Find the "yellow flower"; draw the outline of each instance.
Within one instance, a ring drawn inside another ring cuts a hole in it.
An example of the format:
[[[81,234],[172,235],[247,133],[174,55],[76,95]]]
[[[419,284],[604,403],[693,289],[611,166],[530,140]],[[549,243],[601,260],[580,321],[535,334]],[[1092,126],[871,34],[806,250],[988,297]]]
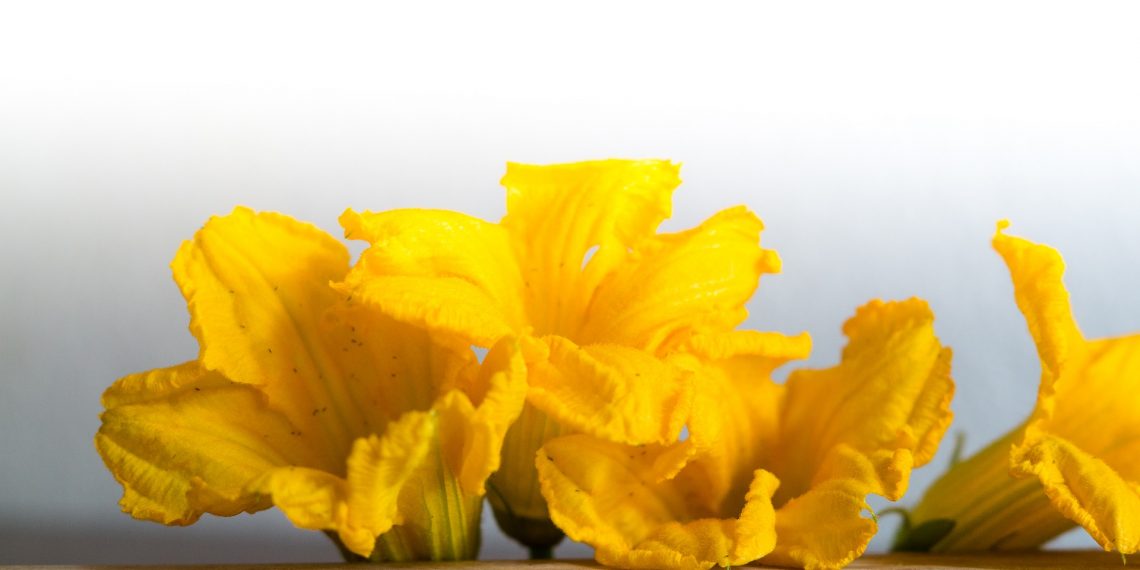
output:
[[[527,405],[504,444],[502,469],[492,477],[489,498],[506,533],[539,551],[557,542],[563,534],[550,524],[534,470],[534,454],[545,441],[564,433],[582,433],[630,445],[673,442],[688,418],[692,396],[689,374],[666,359],[697,332],[731,330],[747,316],[744,306],[757,285],[760,274],[779,270],[776,254],[759,248],[760,221],[743,206],[722,211],[692,230],[659,234],[655,228],[671,214],[671,193],[679,183],[678,167],[667,162],[611,160],[549,166],[510,164],[502,182],[507,190],[507,215],[498,225],[446,210],[401,210],[376,213],[347,211],[341,218],[346,237],[367,240],[371,244],[339,289],[350,298],[372,305],[398,320],[462,338],[475,345],[488,347],[504,336],[519,335],[528,370]]]
[[[1059,253],[1052,248],[1002,233],[1009,223],[1001,222],[992,243],[1010,269],[1017,304],[1036,344],[1042,370],[1036,406],[1026,422],[973,457],[955,465],[933,485],[911,515],[911,528],[900,536],[900,547],[940,551],[1025,549],[1039,546],[1078,523],[1105,549],[1128,554],[1140,549],[1140,335],[1086,341],[1074,320],[1062,278],[1065,265]]]
[[[876,521],[862,516],[870,492],[897,501],[905,492],[911,469],[929,462],[951,420],[950,349],[943,348],[933,333],[933,315],[922,300],[889,303],[873,302],[859,309],[843,328],[850,340],[837,367],[795,371],[783,386],[772,381],[770,372],[788,360],[808,356],[809,337],[743,331],[693,336],[673,359],[695,370],[697,385],[689,439],[676,446],[627,446],[576,434],[549,441],[536,458],[542,486],[553,519],[570,537],[593,545],[600,563],[630,568],[702,568],[743,564],[761,558],[764,563],[809,568],[837,568],[860,556],[876,529]]]
[[[521,410],[525,396],[525,372],[516,341],[504,338],[480,364],[466,344],[392,321],[372,309],[344,302],[328,283],[345,277],[350,260],[345,246],[316,228],[281,215],[238,208],[231,215],[211,219],[176,255],[173,274],[190,308],[191,330],[200,344],[198,360],[121,378],[103,394],[104,413],[95,443],[107,466],[124,488],[121,507],[134,517],[174,525],[192,524],[204,513],[226,516],[278,506],[298,527],[330,531],[351,554],[378,559],[473,558],[477,553],[484,481],[498,465],[503,434]]]

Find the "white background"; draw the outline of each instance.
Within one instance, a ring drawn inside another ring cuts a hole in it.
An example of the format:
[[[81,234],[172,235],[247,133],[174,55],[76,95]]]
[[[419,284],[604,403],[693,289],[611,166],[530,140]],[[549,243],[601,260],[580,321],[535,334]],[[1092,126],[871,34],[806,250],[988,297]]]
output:
[[[838,328],[856,306],[872,298],[924,297],[934,305],[940,337],[955,349],[956,425],[972,451],[1022,420],[1035,396],[1038,365],[1002,264],[988,244],[996,219],[1010,217],[1013,232],[1061,248],[1078,319],[1090,337],[1140,330],[1140,11],[1135,3],[984,2],[700,5],[663,3],[488,4],[260,3],[200,2],[2,2],[0,14],[0,563],[336,560],[320,534],[293,530],[277,511],[172,529],[131,521],[115,506],[120,491],[92,448],[102,389],[123,374],[189,360],[198,350],[167,266],[177,247],[209,217],[241,204],[289,213],[339,235],[335,217],[345,208],[443,207],[497,220],[505,205],[498,182],[507,160],[544,163],[608,157],[662,157],[685,164],[669,230],[690,226],[720,208],[745,202],[765,220],[764,244],[781,252],[786,271],[764,279],[751,305],[750,327],[814,334],[813,366],[833,363],[843,342]],[[485,554],[493,558],[521,555],[488,526]],[[915,475],[911,502],[947,461],[944,453]],[[1078,530],[1064,544],[1090,546]]]

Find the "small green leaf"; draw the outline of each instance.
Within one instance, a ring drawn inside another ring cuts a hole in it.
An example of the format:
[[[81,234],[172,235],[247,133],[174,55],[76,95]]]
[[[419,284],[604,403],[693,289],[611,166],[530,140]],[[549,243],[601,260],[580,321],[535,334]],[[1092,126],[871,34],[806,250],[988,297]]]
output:
[[[952,531],[957,521],[949,519],[932,519],[909,529],[900,529],[900,533],[896,537],[892,550],[902,552],[927,552],[936,544]]]

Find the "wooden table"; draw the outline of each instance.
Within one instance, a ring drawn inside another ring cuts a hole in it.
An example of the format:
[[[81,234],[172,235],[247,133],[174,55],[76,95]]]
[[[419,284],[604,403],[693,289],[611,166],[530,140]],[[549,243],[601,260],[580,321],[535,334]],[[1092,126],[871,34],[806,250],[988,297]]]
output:
[[[984,569],[1026,569],[1041,570],[1079,568],[1122,570],[1127,567],[1119,554],[1090,551],[1061,551],[1057,552],[1007,553],[975,555],[946,555],[900,554],[865,556],[847,567],[852,569],[913,568],[930,570],[971,568]],[[282,568],[298,570],[362,570],[366,568],[412,570],[459,570],[466,569],[489,570],[497,569],[514,570],[524,569],[537,570],[580,570],[584,568],[603,568],[592,561],[582,560],[557,560],[553,561],[487,561],[432,563],[360,565],[338,564],[275,565],[220,565],[164,566],[165,570],[266,570],[270,568]],[[139,566],[3,566],[7,569],[100,570],[138,570]]]

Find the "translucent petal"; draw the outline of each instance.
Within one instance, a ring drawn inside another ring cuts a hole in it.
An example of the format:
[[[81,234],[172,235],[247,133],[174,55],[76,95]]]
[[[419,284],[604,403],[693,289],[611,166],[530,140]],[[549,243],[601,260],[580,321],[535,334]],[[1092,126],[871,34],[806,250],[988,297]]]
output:
[[[1086,342],[1075,323],[1062,279],[1065,264],[1055,249],[1001,233],[1005,225],[1001,223],[993,243],[1009,267],[1017,300],[1037,345],[1043,369],[1036,407],[1025,429],[1023,440],[1015,445],[1010,457],[1012,474],[1038,477],[1058,512],[1086,529],[1104,548],[1130,554],[1140,549],[1140,498],[1137,494],[1137,483],[1140,479],[1140,422],[1137,417],[1137,391],[1140,387],[1140,335]]]
[[[842,480],[831,480],[798,497],[792,499],[778,510],[776,520],[777,545],[772,553],[763,559],[763,564],[811,569],[828,568],[841,568],[862,554],[878,528],[873,520],[861,515],[865,508],[865,489]]]
[[[509,164],[501,183],[507,190],[507,214],[501,224],[510,234],[525,282],[524,303],[537,335],[554,334],[573,337],[589,311],[593,293],[603,279],[627,259],[629,250],[654,234],[658,225],[671,214],[671,194],[680,182],[677,166],[665,161],[608,160],[546,166]]]
[[[950,374],[950,354],[933,334],[933,315],[924,301],[914,300],[886,303],[875,301],[860,308],[843,328],[849,340],[839,365],[825,370],[795,371],[788,381],[780,428],[780,442],[770,465],[783,484],[776,496],[778,536],[782,537],[773,553],[772,562],[813,567],[841,567],[862,554],[877,525],[861,516],[867,494],[874,493],[897,501],[906,490],[911,469],[929,460],[953,417],[949,409],[954,387]]]
[[[402,321],[456,334],[469,342],[489,347],[501,337],[515,331],[523,332],[526,322],[521,301],[524,284],[507,232],[499,226],[455,212],[439,210],[403,210],[357,213],[349,209],[340,217],[347,238],[368,240],[372,246],[365,251],[344,282],[337,286],[342,293],[369,304]]]
[[[1053,506],[1064,516],[1080,525],[1106,550],[1116,550],[1123,553],[1133,553],[1140,550],[1140,486],[1134,481],[1127,481],[1108,464],[1060,437],[1042,434],[1029,437],[1014,449],[1011,457],[1012,473],[1021,476],[1037,476]]]
[[[236,208],[229,216],[211,218],[192,240],[184,243],[172,264],[175,278],[189,305],[192,330],[200,344],[199,360],[206,369],[217,370],[231,380],[260,387],[269,398],[271,405],[287,414],[306,437],[315,437],[327,446],[326,469],[342,461],[356,428],[364,421],[340,374],[337,351],[323,342],[321,322],[326,309],[337,301],[337,294],[327,284],[343,277],[348,268],[348,254],[344,246],[317,228],[281,215]],[[311,410],[332,409],[332,414],[318,419],[312,414]]]
[[[761,249],[759,235],[763,226],[759,219],[744,207],[736,207],[718,213],[694,229],[674,234],[661,234],[642,240],[626,261],[600,284],[589,305],[590,317],[577,337],[583,343],[619,343],[655,352],[685,340],[689,334],[708,330],[723,331],[738,326],[746,316],[745,304],[755,290],[761,274],[779,271],[779,259],[774,252]]]
[[[435,439],[436,423],[430,414],[423,412],[408,412],[400,420],[390,423],[382,438],[375,435],[357,439],[347,460],[348,474],[344,479],[323,471],[293,467],[279,468],[251,484],[251,490],[271,497],[273,502],[299,528],[338,531],[341,542],[351,551],[365,557],[371,555],[377,538],[401,521],[397,507],[400,492],[426,457]]]
[[[810,354],[811,340],[807,333],[792,337],[780,334],[751,331],[735,331],[728,333],[698,335],[689,340],[683,352],[670,360],[694,372],[694,397],[693,412],[688,423],[689,440],[700,454],[683,473],[681,477],[696,477],[692,487],[712,510],[723,513],[739,509],[757,466],[769,464],[780,435],[779,423],[784,387],[773,382],[770,375],[773,370],[790,360],[806,358]]]
[[[597,345],[581,347],[562,337],[550,337],[543,339],[550,349],[545,360],[529,363],[529,402],[559,422],[573,429],[615,441],[636,444],[655,442],[666,443],[676,439],[690,413],[692,393],[690,376],[682,370],[645,352],[619,345]]]
[[[134,517],[169,524],[191,524],[204,512],[226,516],[268,508],[269,503],[245,491],[246,483],[279,466],[313,461],[316,451],[297,445],[297,429],[282,415],[268,408],[265,397],[250,386],[232,382],[216,373],[204,371],[195,361],[178,366],[127,376],[105,391],[102,424],[95,438],[96,447],[110,471],[124,488],[121,507]]]
[[[1140,421],[1130,421],[1138,415],[1137,396],[1140,392],[1140,334],[1088,342],[1078,354],[1070,358],[1064,374],[1039,392],[1037,409],[1030,423],[1027,438],[1037,433],[1056,434],[1081,449],[1109,463],[1112,467],[1131,480],[1140,481],[1140,456],[1130,453],[1140,442]]]
[[[1026,318],[1030,332],[1036,342],[1039,354],[1047,372],[1056,376],[1060,374],[1062,365],[1074,348],[1078,347],[1084,339],[1073,318],[1068,294],[1063,285],[1064,261],[1055,249],[1020,238],[1006,235],[1002,231],[1010,225],[1007,221],[999,222],[992,244],[1008,265],[1013,284],[1017,304]]]
[[[454,418],[444,422],[449,431],[442,432],[444,452],[465,493],[473,495],[484,495],[486,479],[499,468],[503,444],[508,430],[522,412],[527,392],[525,364],[517,340],[508,336],[495,345],[485,358],[474,386],[462,392],[455,391],[445,396],[443,406]]]
[[[765,471],[757,470],[742,510],[728,518],[718,518],[688,500],[690,490],[676,481],[662,478],[674,469],[668,460],[669,448],[660,446],[626,446],[583,435],[573,435],[552,440],[541,450],[536,461],[544,495],[548,501],[552,519],[573,539],[587,543],[595,548],[598,561],[606,565],[628,568],[706,568],[719,564],[723,566],[746,564],[768,553],[775,542],[774,517],[770,498],[777,485],[775,478]]]
[[[953,417],[948,407],[953,395],[949,353],[933,334],[933,315],[924,301],[915,300],[887,303],[875,301],[863,306],[843,327],[849,340],[839,365],[829,369],[795,371],[788,380],[779,453],[774,464],[783,484],[778,497],[790,498],[850,467],[850,461],[838,461],[832,456],[845,448],[870,456],[879,450],[902,451],[912,456],[916,467],[929,458]],[[880,472],[878,479],[891,485],[873,485],[867,490],[896,501],[905,489],[906,476]],[[895,462],[873,461],[881,469],[889,469]]]

